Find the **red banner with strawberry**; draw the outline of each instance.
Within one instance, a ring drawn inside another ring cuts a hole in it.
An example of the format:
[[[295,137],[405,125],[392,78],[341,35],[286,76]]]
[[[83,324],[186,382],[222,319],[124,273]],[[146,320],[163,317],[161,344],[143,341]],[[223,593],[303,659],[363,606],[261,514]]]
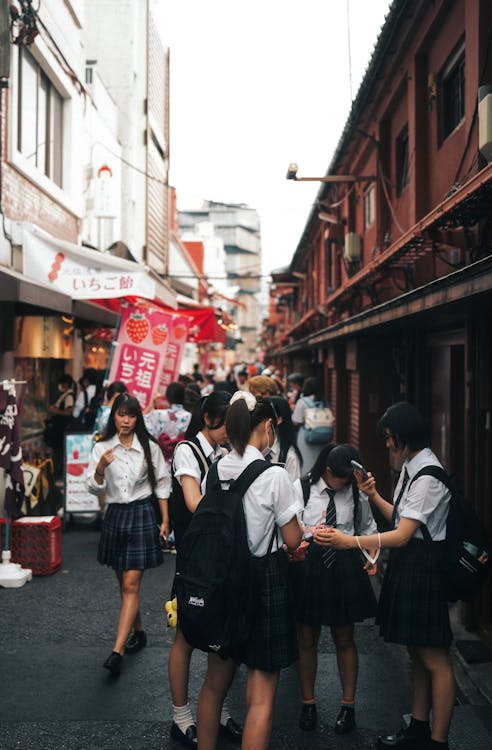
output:
[[[154,394],[163,388],[163,378],[167,385],[177,378],[182,355],[188,332],[189,322],[186,316],[163,312],[161,308],[154,307],[150,304],[138,305],[129,305],[122,307],[119,330],[110,368],[109,377],[110,383],[117,380],[124,382],[130,391],[139,401],[143,409],[149,404]]]

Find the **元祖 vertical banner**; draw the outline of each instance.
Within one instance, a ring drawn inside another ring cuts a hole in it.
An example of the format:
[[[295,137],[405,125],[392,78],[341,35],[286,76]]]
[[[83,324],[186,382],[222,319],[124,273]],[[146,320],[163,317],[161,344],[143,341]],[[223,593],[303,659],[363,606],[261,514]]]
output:
[[[188,322],[187,317],[165,312],[158,308],[150,306],[128,305],[122,309],[121,320],[109,375],[110,382],[117,380],[124,382],[133,396],[137,397],[143,409],[151,402],[153,395],[163,387],[163,380],[168,383],[177,378],[182,354],[188,331]]]

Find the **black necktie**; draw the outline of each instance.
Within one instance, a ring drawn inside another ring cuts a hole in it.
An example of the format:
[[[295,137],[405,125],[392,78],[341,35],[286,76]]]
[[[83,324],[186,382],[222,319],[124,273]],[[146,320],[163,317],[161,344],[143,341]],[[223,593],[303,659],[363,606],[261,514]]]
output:
[[[336,491],[326,487],[326,491],[329,496],[329,500],[326,513],[325,521],[325,525],[331,527],[336,527],[337,523],[336,507],[334,499]],[[321,559],[326,568],[330,568],[335,560],[336,550],[332,548],[327,548],[322,550]]]
[[[392,528],[396,527],[395,526],[396,515],[397,509],[402,498],[406,487],[409,481],[409,475],[406,467],[404,471],[403,481],[397,498],[394,504],[393,512],[392,517]]]

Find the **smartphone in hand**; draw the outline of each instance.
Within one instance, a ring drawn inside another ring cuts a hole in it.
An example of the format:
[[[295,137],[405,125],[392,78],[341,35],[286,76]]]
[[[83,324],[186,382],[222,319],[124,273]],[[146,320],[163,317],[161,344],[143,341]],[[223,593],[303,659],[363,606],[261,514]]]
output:
[[[365,481],[369,478],[366,470],[363,465],[358,462],[354,460],[351,460],[351,464],[354,470],[360,473],[362,476],[363,481]]]

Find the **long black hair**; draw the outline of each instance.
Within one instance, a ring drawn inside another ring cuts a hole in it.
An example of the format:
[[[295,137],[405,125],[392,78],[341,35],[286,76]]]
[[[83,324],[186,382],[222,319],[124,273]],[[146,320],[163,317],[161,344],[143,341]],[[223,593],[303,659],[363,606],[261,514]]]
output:
[[[357,450],[352,446],[348,444],[342,444],[338,445],[331,443],[322,449],[309,473],[311,484],[315,484],[324,474],[325,470],[329,468],[335,477],[350,479],[353,475],[353,468],[350,461],[354,460],[361,464],[361,459]]]
[[[252,433],[257,426],[268,419],[272,419],[272,424],[274,432],[278,430],[277,416],[270,398],[263,397],[256,399],[256,404],[253,410],[249,411],[246,400],[242,398],[237,399],[234,403],[229,406],[226,418],[226,424],[228,439],[233,448],[242,456],[249,442]]]
[[[115,400],[112,407],[105,430],[101,438],[101,442],[111,439],[117,432],[115,421],[115,414],[117,413],[136,417],[136,422],[134,431],[143,449],[148,471],[148,477],[153,491],[156,487],[156,478],[150,448],[150,442],[156,442],[147,430],[143,417],[141,407],[139,401],[129,393],[121,393]]]
[[[272,396],[270,400],[275,410],[277,416],[281,418],[281,422],[278,422],[278,438],[280,446],[279,462],[285,463],[288,451],[292,447],[295,451],[302,466],[302,456],[296,444],[296,434],[292,420],[292,414],[290,406],[288,402],[285,398],[278,396]]]
[[[226,415],[229,405],[231,394],[226,391],[215,391],[207,396],[200,398],[194,405],[190,422],[185,434],[185,439],[189,439],[193,437],[206,426],[205,421],[205,416],[207,414],[212,423],[208,429],[217,429],[223,425],[226,420]]]

